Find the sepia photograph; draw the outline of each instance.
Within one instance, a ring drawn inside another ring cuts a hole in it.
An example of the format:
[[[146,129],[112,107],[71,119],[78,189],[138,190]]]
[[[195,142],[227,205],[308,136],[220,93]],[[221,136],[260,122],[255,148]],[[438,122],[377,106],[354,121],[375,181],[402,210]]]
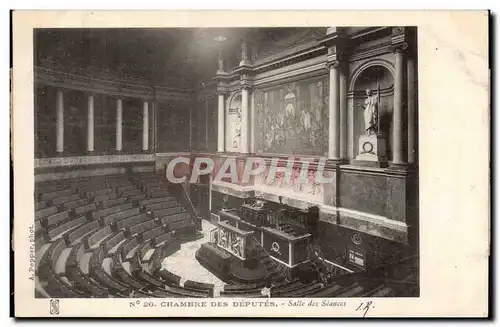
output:
[[[35,290],[37,297],[378,297],[419,296],[417,121],[417,27],[378,27],[139,29],[36,29],[34,33],[35,83]],[[331,176],[332,182],[317,181],[316,174]],[[167,169],[170,164],[176,180],[167,177]],[[250,178],[243,180],[247,168]]]
[[[33,26],[30,30],[32,51],[23,53],[29,63],[32,111],[22,110],[31,116],[22,139],[30,139],[32,147],[22,149],[32,158],[22,198],[27,216],[23,231],[29,251],[28,277],[22,277],[26,294],[43,307],[43,315],[57,317],[71,309],[71,316],[85,315],[85,309],[71,299],[122,300],[124,309],[211,309],[223,315],[224,307],[264,310],[287,308],[290,315],[302,316],[299,307],[347,308],[359,318],[374,312],[379,300],[422,301],[422,259],[430,252],[422,252],[422,219],[435,219],[421,213],[423,158],[427,159],[422,131],[422,107],[436,111],[421,100],[421,27],[410,20],[408,25],[367,24],[255,26],[136,26]],[[118,310],[99,314],[114,317]]]

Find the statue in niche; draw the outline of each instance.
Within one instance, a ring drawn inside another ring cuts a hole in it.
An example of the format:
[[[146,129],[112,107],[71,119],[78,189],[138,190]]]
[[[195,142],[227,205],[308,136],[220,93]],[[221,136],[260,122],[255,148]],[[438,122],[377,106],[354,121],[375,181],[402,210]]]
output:
[[[378,130],[378,113],[379,101],[378,97],[379,91],[377,94],[373,94],[371,90],[367,88],[366,93],[367,97],[364,102],[364,111],[365,131],[366,135],[373,135],[377,134]]]
[[[238,148],[241,135],[242,122],[241,124],[242,117],[241,108],[236,108],[235,111],[237,116],[234,129],[233,146],[233,148]]]

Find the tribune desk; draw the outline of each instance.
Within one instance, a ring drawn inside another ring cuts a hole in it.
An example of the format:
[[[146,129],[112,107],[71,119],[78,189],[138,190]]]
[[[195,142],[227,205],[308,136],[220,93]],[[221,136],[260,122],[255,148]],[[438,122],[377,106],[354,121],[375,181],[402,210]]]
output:
[[[269,227],[262,227],[262,245],[272,258],[291,269],[307,261],[308,259],[307,247],[311,240],[311,234],[307,233],[297,236],[288,234],[282,231]]]
[[[247,256],[247,245],[251,244],[251,239],[254,231],[245,231],[233,226],[230,222],[226,221],[218,221],[218,227],[217,246],[225,250],[234,256],[242,260],[246,260]]]

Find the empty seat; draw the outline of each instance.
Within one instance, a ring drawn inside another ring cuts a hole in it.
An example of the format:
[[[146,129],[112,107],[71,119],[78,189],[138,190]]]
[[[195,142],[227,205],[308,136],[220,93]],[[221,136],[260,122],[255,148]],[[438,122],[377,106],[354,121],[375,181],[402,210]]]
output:
[[[98,202],[115,199],[119,196],[117,194],[113,192],[113,193],[104,194],[100,195],[94,197],[94,202]]]
[[[144,221],[149,220],[151,219],[147,217],[147,215],[143,213],[144,214],[141,214],[126,218],[122,220],[117,221],[116,223],[116,227],[118,230],[125,229],[129,227]]]
[[[106,237],[110,235],[112,233],[111,228],[110,226],[106,226],[98,230],[88,237],[87,242],[87,246],[88,248],[92,248],[94,246]]]
[[[143,241],[150,240],[164,233],[163,227],[159,226],[159,227],[154,228],[142,233],[141,237]]]
[[[140,213],[139,208],[132,208],[130,209],[117,211],[109,215],[100,218],[103,225],[106,225],[113,224],[115,221],[120,220],[137,215]]]
[[[187,212],[184,212],[176,214],[160,217],[160,221],[162,225],[168,225],[171,223],[173,223],[179,221],[185,221],[189,219],[189,216]]]
[[[127,254],[138,245],[137,239],[136,237],[132,237],[127,240],[121,249],[121,252],[122,258],[126,258]]]
[[[137,189],[134,188],[134,189],[122,192],[120,195],[123,197],[129,197],[134,195],[143,194],[143,192],[141,190]]]
[[[119,243],[125,239],[125,235],[124,235],[123,231],[121,231],[110,238],[105,242],[104,246],[107,253],[114,247]]]
[[[82,237],[93,230],[98,229],[99,225],[97,221],[92,221],[66,234],[64,238],[65,238],[68,244],[71,244],[78,239]]]
[[[158,202],[144,205],[144,206],[145,211],[153,211],[171,208],[178,207],[179,207],[179,203],[175,200],[170,200],[168,201]]]
[[[123,198],[112,198],[114,199],[109,199],[101,201],[100,203],[100,207],[105,208],[107,208],[121,205],[125,203],[127,199]]]
[[[79,195],[77,194],[72,194],[70,195],[64,196],[55,198],[51,200],[52,205],[60,205],[64,203],[74,201],[79,199]]]
[[[61,234],[69,231],[76,227],[86,223],[87,221],[86,217],[80,217],[71,220],[54,228],[48,230],[48,236],[51,240],[52,239]]]
[[[159,235],[154,238],[152,242],[154,246],[158,246],[166,242],[168,242],[172,241],[173,237],[172,231],[167,233],[164,233]]]
[[[47,202],[45,201],[40,201],[35,203],[35,211],[37,211],[45,208],[47,204]]]
[[[140,234],[147,230],[152,229],[154,226],[154,222],[153,220],[149,220],[132,226],[129,228],[129,234],[131,235]]]
[[[68,196],[73,194],[73,190],[71,189],[65,189],[63,190],[51,192],[45,192],[40,195],[40,199],[43,200],[49,200],[54,199],[59,197]]]
[[[35,235],[38,235],[43,229],[42,225],[40,220],[36,220],[35,223]]]
[[[176,199],[175,198],[168,196],[170,197],[163,197],[153,198],[141,201],[139,204],[141,206],[145,206],[149,204],[159,203],[172,201]]]
[[[88,212],[92,211],[96,209],[96,207],[95,203],[90,203],[92,204],[88,204],[81,206],[80,206],[74,209],[74,214],[76,215],[80,215],[85,214]]]
[[[87,199],[80,199],[76,200],[64,203],[63,206],[65,210],[70,210],[79,207],[87,205],[88,201]]]
[[[41,219],[41,218],[49,216],[54,214],[58,212],[58,208],[54,206],[52,207],[47,207],[43,209],[39,210],[35,212],[35,220]]]
[[[44,217],[42,221],[44,225],[44,226],[49,227],[57,225],[62,222],[70,218],[69,217],[67,210],[66,211],[55,214],[54,214],[45,218]]]
[[[104,209],[99,210],[94,212],[92,215],[94,219],[97,219],[102,217],[107,216],[116,212],[118,212],[126,210],[132,208],[132,204],[122,204],[122,205],[111,207]]]
[[[176,207],[172,207],[164,209],[154,211],[154,216],[157,217],[169,216],[172,215],[181,213],[185,210],[181,207],[177,206]]]
[[[113,192],[114,191],[110,188],[103,188],[105,189],[101,189],[92,191],[87,191],[86,194],[87,197],[93,197],[102,195],[106,195]]]
[[[136,195],[127,196],[127,199],[130,201],[135,201],[142,200],[146,198],[146,194],[134,194]]]
[[[168,224],[170,230],[172,231],[181,232],[185,231],[190,232],[194,231],[196,227],[194,223],[193,222],[184,220],[185,221],[181,221],[171,222]]]
[[[148,252],[152,247],[152,244],[150,240],[146,241],[139,247],[139,257],[141,260],[142,261]]]

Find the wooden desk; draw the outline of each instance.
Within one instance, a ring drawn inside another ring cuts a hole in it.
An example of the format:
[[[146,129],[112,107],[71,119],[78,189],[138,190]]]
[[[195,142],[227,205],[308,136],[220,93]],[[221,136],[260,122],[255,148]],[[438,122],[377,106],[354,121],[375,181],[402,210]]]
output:
[[[274,259],[288,267],[292,268],[306,261],[307,261],[307,246],[311,239],[311,234],[307,233],[299,236],[293,236],[285,233],[273,228],[267,227],[262,227],[262,244],[265,249]]]
[[[232,225],[227,221],[218,222],[218,229],[217,246],[225,250],[231,254],[242,260],[246,259],[247,252],[246,250],[247,244],[250,244],[253,233],[253,231],[245,231],[238,228]]]

